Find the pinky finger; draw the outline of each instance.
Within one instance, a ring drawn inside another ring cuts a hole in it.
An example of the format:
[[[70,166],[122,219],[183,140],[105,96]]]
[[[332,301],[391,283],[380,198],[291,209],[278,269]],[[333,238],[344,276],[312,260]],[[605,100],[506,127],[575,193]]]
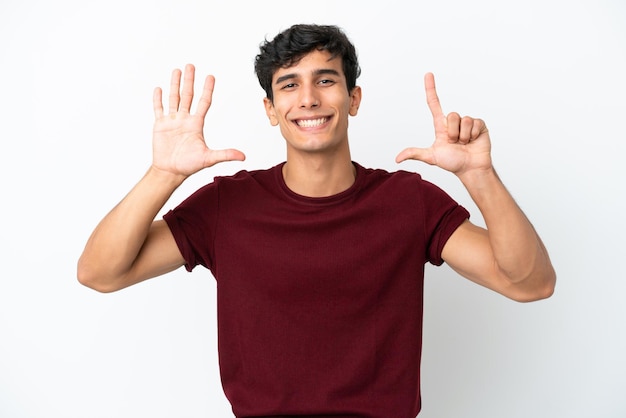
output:
[[[480,119],[475,119],[472,127],[471,134],[471,140],[477,139],[477,138],[487,130],[486,125],[484,121]]]
[[[155,116],[157,119],[162,117],[163,115],[162,94],[162,90],[158,87],[154,89],[153,96],[153,108]]]

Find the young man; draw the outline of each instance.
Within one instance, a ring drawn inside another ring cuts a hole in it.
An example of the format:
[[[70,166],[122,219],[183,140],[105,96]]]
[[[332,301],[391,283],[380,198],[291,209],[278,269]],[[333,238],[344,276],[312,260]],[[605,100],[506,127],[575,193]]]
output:
[[[464,184],[485,219],[487,230],[471,224],[468,212],[437,187],[413,173],[367,169],[351,160],[348,138],[348,118],[358,113],[362,89],[355,84],[360,71],[354,47],[337,27],[297,24],[262,45],[254,67],[266,95],[264,106],[271,125],[278,126],[286,141],[287,160],[275,167],[216,178],[158,221],[154,218],[177,187],[191,174],[223,161],[245,159],[240,150],[209,150],[203,138],[203,122],[211,103],[214,78],[207,76],[195,115],[190,113],[193,96],[194,67],[187,65],[181,90],[181,70],[172,72],[168,113],[163,110],[161,89],[154,92],[153,164],[132,191],[102,220],[89,239],[78,264],[79,282],[102,292],[115,291],[184,266],[189,270],[200,264],[211,270],[217,281],[220,370],[224,389],[237,417],[269,416],[416,417],[421,406],[419,384],[424,264],[445,262],[465,277],[517,301],[533,301],[551,296],[556,276],[540,238],[497,176],[491,162],[489,133],[483,120],[442,113],[432,73],[425,76],[426,97],[434,120],[435,140],[429,149],[408,148],[398,155],[397,162],[413,159],[436,165],[455,174]]]

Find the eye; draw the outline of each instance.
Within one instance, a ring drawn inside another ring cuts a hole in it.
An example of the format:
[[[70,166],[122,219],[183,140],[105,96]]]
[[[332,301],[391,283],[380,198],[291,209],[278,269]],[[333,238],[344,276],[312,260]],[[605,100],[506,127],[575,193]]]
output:
[[[283,85],[281,88],[281,90],[285,90],[292,89],[297,85],[294,83],[290,83]]]
[[[331,79],[324,79],[319,81],[319,84],[324,85],[331,85],[335,83],[335,81]]]

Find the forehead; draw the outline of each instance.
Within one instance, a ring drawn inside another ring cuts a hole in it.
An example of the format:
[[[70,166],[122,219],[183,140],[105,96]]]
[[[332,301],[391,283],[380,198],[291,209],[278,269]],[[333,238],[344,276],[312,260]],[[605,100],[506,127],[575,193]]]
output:
[[[301,59],[293,65],[288,67],[280,68],[273,73],[273,84],[279,79],[288,76],[289,78],[302,77],[319,74],[321,72],[325,72],[325,70],[331,70],[343,76],[342,58],[339,56],[332,58],[332,55],[327,51],[314,50],[304,55],[303,55]]]

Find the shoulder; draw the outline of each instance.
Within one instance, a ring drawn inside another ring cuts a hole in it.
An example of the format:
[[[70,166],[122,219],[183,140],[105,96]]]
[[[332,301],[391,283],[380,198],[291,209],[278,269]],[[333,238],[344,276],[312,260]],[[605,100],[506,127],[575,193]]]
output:
[[[407,192],[415,192],[431,194],[432,193],[436,194],[445,193],[442,189],[433,183],[423,178],[419,173],[402,170],[390,171],[385,169],[375,168],[367,168],[357,163],[354,163],[357,168],[357,176],[362,177],[363,186],[383,186],[387,188],[392,188]]]
[[[235,184],[240,185],[248,182],[252,183],[257,182],[264,182],[272,181],[279,172],[280,174],[283,163],[266,169],[246,170],[241,170],[232,175],[216,176],[212,184],[219,186]]]
[[[389,171],[382,169],[365,168],[357,165],[357,173],[363,177],[361,181],[361,189],[364,195],[371,196],[382,199],[390,206],[408,207],[420,210],[424,216],[439,216],[453,210],[459,209],[464,217],[468,216],[467,211],[460,206],[457,201],[439,186],[423,178],[419,173],[402,170],[394,171]]]

